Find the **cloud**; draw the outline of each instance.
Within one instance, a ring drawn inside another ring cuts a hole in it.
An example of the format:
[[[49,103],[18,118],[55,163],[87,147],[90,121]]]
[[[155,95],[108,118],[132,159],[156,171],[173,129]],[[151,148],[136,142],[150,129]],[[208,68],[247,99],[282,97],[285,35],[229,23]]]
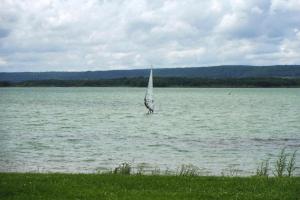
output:
[[[0,67],[2,65],[6,65],[7,63],[5,59],[0,57]]]
[[[205,0],[201,1],[193,0],[165,0],[72,0],[43,0],[39,1],[29,0],[24,1],[12,0],[2,0],[0,7],[0,71],[71,71],[143,68],[152,64],[156,67],[206,66],[228,64],[247,64],[260,65],[283,64],[299,64],[300,40],[300,4],[298,0]]]

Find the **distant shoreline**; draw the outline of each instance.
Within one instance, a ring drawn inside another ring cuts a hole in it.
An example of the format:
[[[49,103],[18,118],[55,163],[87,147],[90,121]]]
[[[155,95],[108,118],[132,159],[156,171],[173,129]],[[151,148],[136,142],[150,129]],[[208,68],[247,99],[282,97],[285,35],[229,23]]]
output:
[[[197,78],[175,77],[154,77],[154,87],[183,88],[300,88],[300,78],[278,78],[272,77],[250,78],[220,78],[216,79],[212,78]],[[109,79],[87,80],[61,80],[57,79],[45,80],[33,80],[18,82],[0,81],[0,87],[146,87],[148,81],[146,77],[138,77],[134,78],[123,78]]]

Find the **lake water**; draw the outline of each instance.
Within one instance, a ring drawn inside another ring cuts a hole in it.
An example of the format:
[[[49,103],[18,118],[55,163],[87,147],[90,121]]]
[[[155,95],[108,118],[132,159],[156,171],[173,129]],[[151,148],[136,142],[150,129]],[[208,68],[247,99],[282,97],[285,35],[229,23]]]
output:
[[[288,153],[300,149],[300,89],[225,89],[155,88],[154,92],[156,105],[156,112],[152,115],[147,115],[143,102],[145,88],[0,88],[0,171],[4,172],[9,171],[25,172],[29,171],[48,172],[77,172],[88,173],[95,172],[100,169],[110,169],[123,162],[129,162],[135,165],[142,163],[148,167],[174,170],[182,164],[192,164],[198,166],[205,175],[218,175],[238,169],[240,175],[250,175],[254,173],[260,161],[269,158],[273,163],[281,149],[285,147]],[[300,150],[296,157],[297,166],[300,166]],[[300,175],[298,167],[295,174]]]

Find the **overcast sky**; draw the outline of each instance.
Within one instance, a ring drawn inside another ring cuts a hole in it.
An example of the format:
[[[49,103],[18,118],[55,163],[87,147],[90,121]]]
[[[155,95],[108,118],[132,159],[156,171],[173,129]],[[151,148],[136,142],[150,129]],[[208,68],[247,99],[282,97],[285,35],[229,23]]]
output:
[[[275,64],[300,64],[300,0],[171,0],[167,1],[157,0],[69,0],[0,0],[0,71],[77,71],[145,68],[151,64],[155,67],[173,67],[206,66],[233,64],[268,65]]]

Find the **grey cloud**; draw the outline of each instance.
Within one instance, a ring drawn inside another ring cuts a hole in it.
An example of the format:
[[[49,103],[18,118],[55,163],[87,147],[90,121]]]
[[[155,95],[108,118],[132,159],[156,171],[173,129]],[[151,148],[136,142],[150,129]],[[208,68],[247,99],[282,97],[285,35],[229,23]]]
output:
[[[66,71],[99,70],[126,68],[138,68],[148,66],[152,64],[158,67],[164,67],[203,66],[229,64],[294,64],[299,63],[300,53],[300,5],[297,0],[236,0],[202,0],[167,1],[157,0],[114,0],[110,1],[88,0],[67,1],[57,0],[33,1],[4,0],[0,5],[0,71],[53,71],[62,70]]]
[[[10,31],[9,30],[0,28],[0,39],[8,36]]]

